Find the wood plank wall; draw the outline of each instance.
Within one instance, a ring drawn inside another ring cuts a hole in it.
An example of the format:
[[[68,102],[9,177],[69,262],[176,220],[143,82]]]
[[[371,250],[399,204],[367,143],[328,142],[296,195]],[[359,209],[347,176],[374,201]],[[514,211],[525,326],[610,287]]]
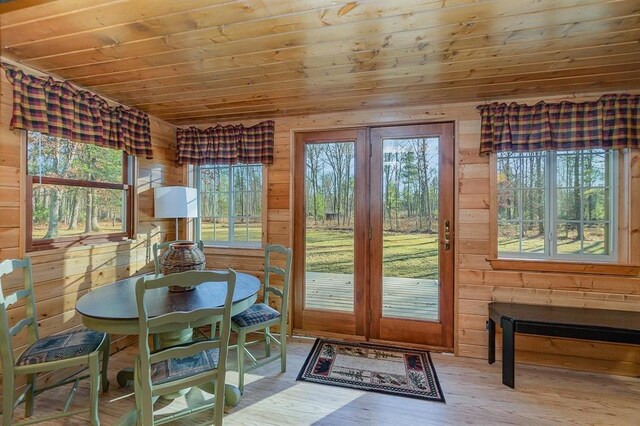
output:
[[[489,209],[490,171],[489,157],[478,155],[480,140],[480,119],[474,103],[433,105],[414,108],[401,108],[373,111],[358,111],[297,117],[276,118],[276,154],[274,164],[268,168],[268,208],[267,241],[293,246],[291,185],[292,177],[292,145],[294,132],[304,130],[321,130],[350,127],[422,122],[455,121],[457,151],[456,248],[457,252],[455,294],[455,355],[486,359],[487,343],[485,324],[487,317],[487,304],[491,301],[511,301],[559,305],[582,306],[626,310],[640,310],[640,277],[629,277],[602,275],[492,270],[487,259],[490,253]],[[628,375],[640,376],[640,350],[632,346],[536,337],[517,336],[517,361]],[[532,104],[542,100],[548,101],[597,99],[601,92],[577,97],[559,97],[505,100]],[[245,251],[241,266],[260,272],[262,265],[261,255],[249,256]],[[208,248],[208,262],[217,257],[216,249]],[[220,259],[226,262],[231,251],[225,250]],[[638,180],[638,166],[635,165],[634,179]],[[203,128],[220,123],[197,126]],[[248,126],[257,122],[243,122]],[[638,232],[637,220],[633,228]]]
[[[9,129],[12,100],[12,90],[4,72],[0,73],[0,259],[28,256],[32,259],[37,310],[41,337],[75,328],[81,324],[81,318],[75,311],[75,304],[78,298],[93,288],[151,269],[153,265],[152,243],[166,238],[173,239],[175,230],[174,219],[153,219],[153,188],[168,185],[182,185],[185,181],[184,168],[175,166],[175,126],[151,117],[151,131],[154,160],[140,159],[138,163],[137,192],[137,239],[125,242],[25,253],[24,216],[24,190],[26,155],[24,131]],[[112,336],[112,352],[134,342],[136,338],[124,336]],[[10,280],[3,284],[5,294],[14,291],[20,280]],[[10,316],[22,316],[22,307],[16,307]]]
[[[494,271],[486,260],[490,251],[489,236],[489,159],[478,155],[480,122],[474,104],[443,104],[420,107],[338,113],[276,119],[276,144],[275,163],[268,168],[266,241],[292,246],[291,151],[294,131],[420,122],[455,121],[457,152],[457,238],[455,355],[482,358],[486,357],[486,306],[489,301],[516,301],[630,310],[640,310],[640,278],[601,275],[508,271]],[[29,254],[33,260],[39,314],[44,335],[76,327],[81,322],[74,310],[75,300],[89,289],[150,268],[152,242],[173,237],[173,221],[153,219],[153,187],[168,185],[180,185],[186,183],[184,171],[174,165],[175,146],[174,127],[152,117],[152,134],[154,161],[140,160],[138,174],[138,238],[131,242],[63,250],[53,250]],[[1,100],[0,123],[0,259],[24,256],[24,202],[24,144],[21,132],[9,130],[12,89],[3,74],[0,78]],[[640,375],[640,352],[632,346],[531,337],[518,337],[519,361],[630,375]],[[207,266],[212,267],[230,267],[260,275],[263,268],[263,252],[259,250],[207,249]],[[132,339],[115,339],[113,348],[131,343]],[[532,103],[542,99],[507,99]],[[599,93],[585,96],[590,99],[597,98]],[[547,98],[549,102],[563,98]]]

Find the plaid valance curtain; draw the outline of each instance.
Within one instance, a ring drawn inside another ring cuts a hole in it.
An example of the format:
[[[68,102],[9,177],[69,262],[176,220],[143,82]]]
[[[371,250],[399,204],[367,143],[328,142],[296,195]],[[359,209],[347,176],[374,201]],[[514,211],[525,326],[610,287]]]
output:
[[[126,109],[121,106],[111,107],[104,99],[87,91],[79,90],[67,82],[54,80],[50,78],[41,78],[27,74],[11,65],[3,63],[7,77],[13,86],[13,109],[10,129],[21,129],[38,132],[79,142],[92,144],[124,151],[128,154],[152,159],[149,117],[137,109]]]
[[[177,128],[178,164],[202,165],[207,164],[234,164],[238,163],[249,164],[273,164],[273,158],[275,125],[274,121],[265,121],[250,127],[239,125],[217,126],[204,129],[199,129],[195,127],[183,128]]]
[[[565,101],[558,103],[550,103],[540,102],[532,106],[513,103],[494,103],[477,107],[481,114],[481,142],[480,153],[511,151],[571,150],[601,148],[605,149],[636,148],[640,147],[640,95],[620,95],[608,94],[595,101],[576,103]]]

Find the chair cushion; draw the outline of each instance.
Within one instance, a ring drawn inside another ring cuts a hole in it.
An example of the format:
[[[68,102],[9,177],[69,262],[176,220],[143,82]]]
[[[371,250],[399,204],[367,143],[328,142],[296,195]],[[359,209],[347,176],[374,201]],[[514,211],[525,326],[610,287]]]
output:
[[[16,365],[20,366],[67,359],[90,354],[92,352],[98,349],[105,337],[105,333],[85,329],[62,334],[54,335],[42,338],[38,340],[26,349],[17,360]]]
[[[280,313],[274,309],[263,303],[255,304],[243,312],[232,317],[232,322],[241,327],[246,327],[255,325],[269,321],[280,317]]]
[[[212,370],[217,368],[219,353],[219,349],[203,351],[190,357],[180,358],[173,358],[152,364],[152,384],[159,384],[169,382]]]

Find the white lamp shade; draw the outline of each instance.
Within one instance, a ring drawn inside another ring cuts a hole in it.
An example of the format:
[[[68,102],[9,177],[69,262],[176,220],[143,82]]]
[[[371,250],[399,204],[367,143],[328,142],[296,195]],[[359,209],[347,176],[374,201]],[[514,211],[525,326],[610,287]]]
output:
[[[197,190],[193,188],[177,186],[163,187],[155,188],[154,196],[155,200],[155,218],[188,218],[197,217],[198,213],[197,198]]]

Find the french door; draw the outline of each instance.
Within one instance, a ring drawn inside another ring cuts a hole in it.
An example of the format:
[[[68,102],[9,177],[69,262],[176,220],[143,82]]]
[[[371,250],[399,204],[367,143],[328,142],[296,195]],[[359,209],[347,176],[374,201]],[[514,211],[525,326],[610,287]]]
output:
[[[400,342],[452,348],[453,338],[453,123],[382,127],[301,133],[296,135],[295,148],[294,260],[295,264],[294,299],[294,329],[308,334],[327,335],[346,335],[365,340]]]

